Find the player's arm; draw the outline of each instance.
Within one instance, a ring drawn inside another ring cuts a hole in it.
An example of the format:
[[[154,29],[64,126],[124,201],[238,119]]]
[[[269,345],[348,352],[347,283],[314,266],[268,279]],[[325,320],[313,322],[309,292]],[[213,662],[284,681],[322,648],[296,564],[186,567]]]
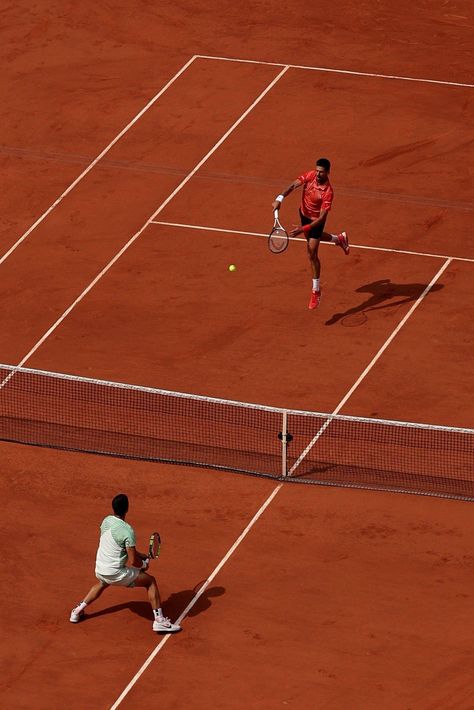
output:
[[[289,232],[290,236],[296,236],[300,234],[309,232],[313,228],[319,225],[325,221],[329,210],[322,209],[318,218],[315,219],[310,223],[304,226],[296,227]]]
[[[135,546],[131,546],[126,548],[127,549],[128,561],[131,566],[136,567],[141,569],[143,566],[143,561],[147,559],[146,555],[137,551]]]
[[[291,192],[299,187],[304,183],[297,179],[282,192],[276,197],[272,204],[272,210],[279,209],[284,198],[288,196]]]

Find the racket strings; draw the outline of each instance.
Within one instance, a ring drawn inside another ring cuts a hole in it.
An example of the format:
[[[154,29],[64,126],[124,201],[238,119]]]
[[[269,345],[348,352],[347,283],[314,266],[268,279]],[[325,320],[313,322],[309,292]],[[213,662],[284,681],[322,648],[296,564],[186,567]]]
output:
[[[283,228],[277,227],[272,230],[272,231],[269,237],[269,247],[271,251],[275,253],[279,253],[283,251],[287,248],[289,240],[288,236],[286,232]]]

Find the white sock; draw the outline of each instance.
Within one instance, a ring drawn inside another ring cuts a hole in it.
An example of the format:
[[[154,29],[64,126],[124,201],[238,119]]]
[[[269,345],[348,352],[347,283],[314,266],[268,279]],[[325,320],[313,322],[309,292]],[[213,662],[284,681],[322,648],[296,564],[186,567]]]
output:
[[[319,291],[320,289],[320,280],[319,278],[317,279],[313,279],[312,282],[312,289],[316,291]]]
[[[81,601],[77,606],[74,611],[77,613],[78,613],[84,609],[87,605],[88,604],[84,601]]]
[[[153,609],[155,620],[160,620],[164,618],[164,616],[161,608]]]
[[[338,235],[332,234],[330,234],[331,238],[331,242],[335,244],[338,244],[339,240],[338,239]]]

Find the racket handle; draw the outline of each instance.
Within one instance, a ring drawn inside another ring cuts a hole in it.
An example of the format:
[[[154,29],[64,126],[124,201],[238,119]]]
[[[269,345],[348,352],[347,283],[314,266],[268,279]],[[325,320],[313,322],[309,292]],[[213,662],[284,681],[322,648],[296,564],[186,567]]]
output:
[[[277,221],[279,218],[279,211],[280,210],[276,209],[274,211],[274,217]]]

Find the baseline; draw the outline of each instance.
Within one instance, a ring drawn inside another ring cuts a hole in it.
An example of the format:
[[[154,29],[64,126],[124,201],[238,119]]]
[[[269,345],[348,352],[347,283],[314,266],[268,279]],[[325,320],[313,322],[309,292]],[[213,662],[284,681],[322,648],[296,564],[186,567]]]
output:
[[[468,88],[474,88],[474,84],[424,78],[398,75],[391,75],[379,73],[374,73],[340,69],[283,63],[235,58],[207,55],[196,55],[197,58],[211,60],[259,64],[273,66],[287,66],[288,68],[329,73],[394,80],[432,84]]]

